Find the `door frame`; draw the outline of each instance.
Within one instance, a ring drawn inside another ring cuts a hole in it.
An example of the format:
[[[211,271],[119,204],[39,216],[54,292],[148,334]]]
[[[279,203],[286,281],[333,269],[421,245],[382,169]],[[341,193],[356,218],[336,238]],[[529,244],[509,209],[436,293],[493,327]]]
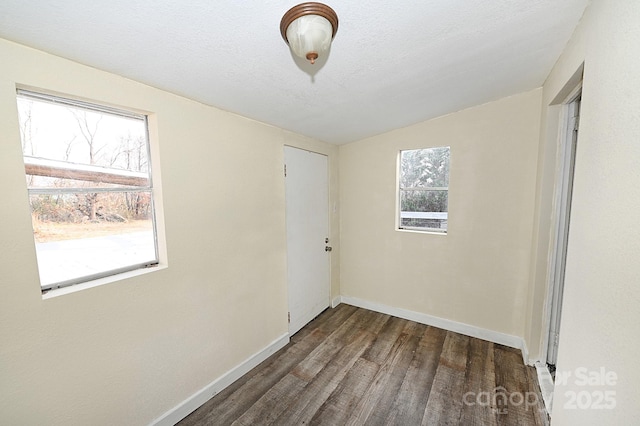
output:
[[[555,319],[561,316],[564,285],[559,285],[557,279],[559,274],[564,274],[564,268],[566,264],[566,246],[568,238],[571,205],[571,195],[573,184],[573,173],[575,165],[574,130],[573,114],[576,100],[582,96],[582,81],[580,81],[561,104],[562,108],[559,126],[558,151],[555,175],[552,232],[549,250],[549,265],[547,279],[547,291],[545,307],[542,349],[542,362],[546,367],[550,352],[550,339]],[[557,342],[555,350],[557,351]]]

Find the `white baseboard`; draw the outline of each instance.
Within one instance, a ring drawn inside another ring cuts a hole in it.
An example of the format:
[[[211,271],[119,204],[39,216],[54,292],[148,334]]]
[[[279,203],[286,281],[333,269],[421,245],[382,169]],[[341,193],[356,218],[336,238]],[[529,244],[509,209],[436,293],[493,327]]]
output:
[[[522,354],[524,364],[530,366],[534,366],[536,362],[531,360],[530,361],[528,348],[526,342],[523,338],[520,338],[522,346],[520,347]]]
[[[250,357],[182,402],[151,423],[151,425],[158,426],[172,426],[194,411],[211,398],[223,390],[270,356],[289,343],[289,334],[285,333],[266,347]]]
[[[495,331],[489,330],[475,326],[405,309],[393,307],[378,303],[351,297],[341,296],[341,302],[347,304],[394,316],[401,318],[436,327],[446,330],[477,338],[521,350],[524,363],[528,365],[528,353],[526,345],[523,338]]]
[[[554,383],[549,370],[545,362],[537,361],[535,365],[537,373],[538,381],[541,391],[544,403],[545,408],[548,414],[551,415],[552,409],[552,403],[554,388]]]

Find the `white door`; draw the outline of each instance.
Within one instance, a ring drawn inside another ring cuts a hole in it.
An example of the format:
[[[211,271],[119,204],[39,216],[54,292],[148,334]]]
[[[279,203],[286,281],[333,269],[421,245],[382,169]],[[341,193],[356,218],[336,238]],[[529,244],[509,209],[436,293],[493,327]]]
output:
[[[285,167],[286,209],[288,293],[289,311],[289,331],[291,335],[295,333],[330,305],[330,274],[328,230],[328,181],[327,156],[291,147],[284,147]]]

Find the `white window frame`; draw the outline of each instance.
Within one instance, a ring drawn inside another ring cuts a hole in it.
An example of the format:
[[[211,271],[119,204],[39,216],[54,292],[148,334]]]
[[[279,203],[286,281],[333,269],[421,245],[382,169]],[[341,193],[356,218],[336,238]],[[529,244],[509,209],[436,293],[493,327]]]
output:
[[[155,193],[153,185],[151,147],[149,132],[149,124],[147,115],[112,107],[24,89],[16,88],[17,97],[24,98],[66,106],[143,121],[145,128],[146,150],[148,166],[148,172],[137,172],[99,166],[86,165],[63,161],[45,159],[23,155],[25,166],[25,176],[35,175],[39,176],[56,177],[89,181],[93,179],[100,182],[127,185],[126,187],[97,187],[93,188],[77,187],[53,188],[27,188],[29,196],[47,194],[53,195],[87,193],[100,193],[147,192],[150,197],[150,207],[155,255],[155,259],[141,263],[133,263],[124,267],[109,270],[94,274],[86,275],[41,286],[41,290],[44,295],[52,290],[65,288],[94,281],[125,273],[159,266],[159,252],[158,233],[156,216]]]
[[[449,148],[449,157],[451,150],[450,146],[438,146],[436,147],[430,147],[409,149],[399,150],[397,158],[397,192],[396,201],[397,213],[396,220],[397,230],[404,231],[414,231],[430,233],[434,233],[446,235],[448,231],[448,225],[446,229],[425,227],[409,226],[402,226],[402,218],[444,219],[448,220],[448,212],[404,212],[403,215],[401,203],[403,191],[422,191],[426,192],[431,191],[449,191],[449,187],[401,187],[402,156],[402,152],[415,151],[426,149]],[[405,213],[411,213],[410,217]],[[448,198],[447,205],[448,207]]]

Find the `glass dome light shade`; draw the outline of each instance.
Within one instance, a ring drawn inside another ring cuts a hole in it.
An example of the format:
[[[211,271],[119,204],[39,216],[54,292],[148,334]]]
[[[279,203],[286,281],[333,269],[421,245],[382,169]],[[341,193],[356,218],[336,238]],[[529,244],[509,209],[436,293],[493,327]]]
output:
[[[317,58],[324,55],[329,49],[331,44],[333,33],[333,29],[331,24],[326,18],[316,15],[305,15],[294,20],[288,27],[286,31],[286,37],[290,47],[294,54],[301,58],[309,60],[313,64]]]

